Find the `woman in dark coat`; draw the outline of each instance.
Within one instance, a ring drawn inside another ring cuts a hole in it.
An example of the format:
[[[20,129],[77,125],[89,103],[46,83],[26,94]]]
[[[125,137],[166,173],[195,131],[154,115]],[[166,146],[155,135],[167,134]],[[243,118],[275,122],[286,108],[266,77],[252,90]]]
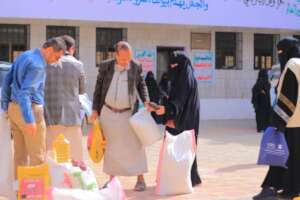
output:
[[[170,81],[168,75],[168,73],[166,72],[164,72],[159,83],[159,86],[162,91],[167,95],[168,95],[170,91],[170,87],[169,83]]]
[[[294,38],[287,38],[280,40],[277,46],[279,59],[281,67],[281,75],[279,83],[277,87],[277,100],[272,110],[271,117],[270,126],[274,127],[279,131],[284,132],[289,151],[289,157],[287,163],[287,169],[280,167],[270,166],[267,174],[262,184],[262,191],[257,195],[252,198],[255,200],[277,199],[278,195],[282,199],[292,199],[300,194],[300,119],[300,96],[299,92],[300,82],[300,42]]]
[[[200,103],[198,93],[198,89],[197,82],[194,76],[192,65],[190,59],[182,52],[176,51],[171,54],[170,63],[168,75],[171,83],[171,88],[168,100],[164,102],[164,106],[160,106],[160,108],[155,112],[159,115],[163,115],[165,120],[166,129],[173,135],[177,135],[184,131],[189,130],[195,130],[196,142],[199,130],[200,110]],[[196,157],[192,167],[191,174],[191,178],[193,186],[200,184],[201,180],[198,171]]]
[[[154,102],[158,104],[160,100],[161,94],[160,88],[159,87],[154,77],[154,75],[152,71],[149,71],[146,76],[146,77],[145,81],[148,89],[150,100],[152,102]]]
[[[257,131],[258,132],[264,131],[269,125],[271,107],[270,96],[270,88],[271,86],[269,82],[268,77],[267,70],[261,70],[258,75],[258,77],[257,81],[252,89],[252,103],[254,107],[256,115]]]

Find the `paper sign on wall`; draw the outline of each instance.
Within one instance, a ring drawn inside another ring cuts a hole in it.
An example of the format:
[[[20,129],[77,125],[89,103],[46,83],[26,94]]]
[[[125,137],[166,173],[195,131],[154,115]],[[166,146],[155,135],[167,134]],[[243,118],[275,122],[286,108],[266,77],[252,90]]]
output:
[[[156,51],[152,50],[142,49],[136,49],[134,52],[134,56],[135,60],[136,60],[141,63],[143,67],[143,71],[145,74],[150,71],[152,71],[155,75],[156,73]]]
[[[207,82],[211,83],[214,81],[215,77],[215,76],[214,55],[212,51],[208,50],[193,50],[192,53],[192,63],[195,70],[195,75],[197,80],[201,82]]]

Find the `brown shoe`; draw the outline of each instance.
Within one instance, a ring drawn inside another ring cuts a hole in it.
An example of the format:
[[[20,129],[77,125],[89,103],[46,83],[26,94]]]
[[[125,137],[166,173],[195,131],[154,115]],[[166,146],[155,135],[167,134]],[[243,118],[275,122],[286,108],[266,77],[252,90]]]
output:
[[[137,182],[134,188],[135,191],[139,191],[139,192],[147,190],[146,189],[146,185],[144,181],[137,181]]]

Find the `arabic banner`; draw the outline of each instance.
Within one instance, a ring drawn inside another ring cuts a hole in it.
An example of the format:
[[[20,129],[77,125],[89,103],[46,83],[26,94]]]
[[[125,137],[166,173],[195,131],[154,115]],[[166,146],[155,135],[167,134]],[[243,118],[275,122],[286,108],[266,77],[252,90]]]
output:
[[[214,59],[214,55],[212,51],[208,50],[193,50],[192,53],[192,64],[194,68],[195,71],[194,71],[196,79],[200,82],[204,82],[213,83],[215,79],[215,74]]]
[[[145,23],[180,24],[212,26],[249,27],[259,28],[300,29],[300,0],[74,0],[1,0],[1,8],[0,17],[9,18],[26,18],[84,20],[118,22]],[[66,8],[73,12],[66,12]]]
[[[135,49],[134,52],[134,56],[135,60],[136,60],[142,64],[143,68],[143,70],[144,74],[145,74],[150,71],[152,71],[155,75],[156,73],[156,51],[154,50],[139,49]]]

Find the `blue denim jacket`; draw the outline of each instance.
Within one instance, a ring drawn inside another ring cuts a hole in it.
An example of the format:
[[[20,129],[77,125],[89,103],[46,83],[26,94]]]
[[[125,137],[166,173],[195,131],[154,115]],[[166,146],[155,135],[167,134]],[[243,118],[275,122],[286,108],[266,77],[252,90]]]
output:
[[[1,106],[4,111],[7,111],[9,102],[14,101],[20,105],[23,117],[26,123],[31,123],[36,122],[31,107],[32,103],[43,105],[44,103],[44,96],[45,70],[46,63],[39,49],[35,49],[33,50],[29,50],[20,55],[16,60],[12,66],[9,72],[6,76],[3,83],[2,88]]]

